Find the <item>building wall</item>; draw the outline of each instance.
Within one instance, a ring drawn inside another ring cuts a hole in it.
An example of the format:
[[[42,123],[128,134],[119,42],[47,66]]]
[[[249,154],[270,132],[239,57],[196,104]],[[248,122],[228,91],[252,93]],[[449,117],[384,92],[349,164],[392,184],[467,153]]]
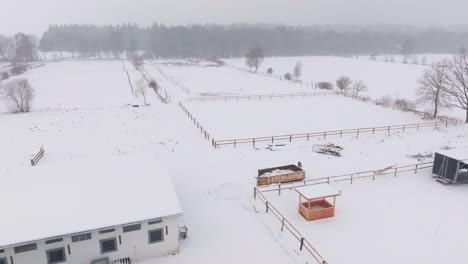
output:
[[[14,264],[48,264],[46,251],[52,249],[65,248],[66,258],[66,262],[61,263],[76,264],[89,264],[94,260],[102,258],[109,257],[110,263],[114,260],[125,258],[130,258],[132,262],[166,255],[177,251],[179,246],[179,230],[178,217],[173,217],[169,218],[163,218],[161,223],[149,224],[150,220],[141,222],[141,229],[136,231],[128,232],[123,233],[123,226],[113,227],[106,228],[106,229],[115,228],[115,232],[106,233],[102,234],[98,231],[91,232],[91,239],[77,242],[72,242],[72,236],[63,236],[63,241],[46,245],[47,240],[37,241],[37,249],[31,251],[20,253],[15,253],[13,247],[4,249],[4,253],[0,253],[0,259],[6,256],[8,264],[11,264],[11,256],[13,259]],[[117,251],[101,254],[100,239],[116,238],[117,242]],[[148,231],[163,228],[164,237],[164,241],[150,244]],[[67,251],[70,246],[70,252]]]

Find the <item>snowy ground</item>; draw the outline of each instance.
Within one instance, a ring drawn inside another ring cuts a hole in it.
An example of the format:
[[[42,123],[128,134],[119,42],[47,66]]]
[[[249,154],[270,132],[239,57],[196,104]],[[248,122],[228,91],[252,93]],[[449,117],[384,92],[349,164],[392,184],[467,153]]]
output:
[[[367,104],[342,96],[328,95],[295,99],[229,102],[224,102],[192,103],[187,106],[208,131],[217,139],[243,138],[327,131],[345,129],[362,128],[427,122],[415,115],[377,106],[373,104]]]
[[[303,64],[302,81],[306,83],[323,81],[335,84],[337,79],[341,76],[348,76],[353,80],[363,80],[368,86],[368,90],[364,95],[377,99],[388,95],[394,99],[400,99],[415,100],[418,86],[418,80],[422,77],[424,72],[429,66],[399,63],[400,56],[395,56],[395,63],[384,62],[380,55],[377,61],[370,60],[368,56],[362,56],[358,59],[354,58],[319,56],[311,57],[267,57],[260,67],[259,71],[264,72],[269,68],[274,69],[274,74],[283,76],[287,72],[292,73],[295,64],[300,61]],[[445,54],[426,54],[427,60],[427,65],[445,59],[450,59],[453,55]],[[450,115],[464,120],[465,116],[464,112],[458,109],[452,109],[448,110],[442,110],[444,114]],[[230,64],[245,68],[245,59],[228,59],[224,61]],[[420,110],[431,111],[430,106],[418,106]],[[418,56],[420,59],[423,55]]]
[[[461,255],[454,252],[463,252],[468,239],[465,235],[468,229],[465,224],[468,220],[468,214],[459,212],[468,196],[468,186],[443,186],[432,179],[429,169],[416,174],[408,173],[397,177],[387,176],[383,178],[377,178],[375,182],[369,180],[355,181],[352,185],[348,183],[333,184],[334,187],[342,191],[342,195],[337,198],[336,216],[332,218],[309,222],[304,219],[298,212],[298,194],[291,190],[283,192],[279,197],[277,193],[267,193],[266,197],[313,242],[320,253],[328,257],[328,263],[380,263],[385,264],[402,263],[441,263],[445,262],[456,263],[461,262]],[[303,191],[308,187],[298,189]]]
[[[369,135],[330,140],[317,139],[310,142],[298,142],[275,150],[246,148],[231,148],[213,149],[177,106],[178,99],[183,100],[179,89],[162,80],[153,66],[145,65],[148,72],[165,86],[173,99],[169,105],[161,105],[150,92],[149,102],[152,106],[134,108],[127,104],[142,103],[141,96],[135,98],[131,93],[121,62],[64,62],[45,66],[30,72],[32,85],[37,84],[37,100],[34,104],[34,112],[20,115],[0,114],[0,145],[5,151],[0,152],[0,176],[29,167],[29,157],[43,144],[47,154],[39,165],[56,166],[89,164],[101,159],[120,163],[128,157],[156,162],[167,166],[180,200],[185,215],[184,222],[189,228],[189,238],[183,242],[180,255],[145,261],[144,264],[181,263],[230,263],[312,263],[309,256],[298,252],[297,243],[287,233],[279,231],[279,223],[269,214],[261,213],[262,207],[252,199],[256,174],[259,169],[303,162],[307,178],[312,178],[385,167],[396,164],[402,165],[418,162],[406,156],[419,153],[432,152],[449,147],[468,151],[468,131],[466,126],[383,135]],[[462,234],[468,232],[463,225],[459,225],[456,233],[444,225],[450,218],[456,223],[466,222],[467,214],[463,212],[464,187],[442,186],[433,182],[428,174],[415,177],[392,179],[341,187],[344,195],[339,198],[337,217],[318,229],[319,223],[300,225],[301,230],[325,258],[331,263],[355,263],[383,263],[407,255],[410,262],[433,264],[442,262],[441,257],[445,256],[453,263],[462,263],[465,259],[464,251],[459,248],[467,243]],[[231,111],[233,118],[256,116],[270,132],[276,126],[272,114],[298,129],[312,121],[311,113],[318,111],[322,114],[316,117],[322,127],[333,126],[339,111],[324,111],[318,107],[324,97],[236,104],[208,104],[190,103],[190,108],[200,107],[199,118],[208,118],[206,122],[224,136],[245,127],[245,122],[236,127],[215,116]],[[242,94],[252,91],[266,93],[271,90],[267,78],[220,68],[197,68],[189,71],[171,66],[161,66],[169,73],[179,74],[189,87],[197,86],[197,93],[208,92]],[[350,100],[349,107],[341,108],[349,99],[337,97],[337,104],[345,116],[341,123],[349,122],[351,128],[369,121],[401,124],[417,118],[411,115]],[[337,143],[344,148],[342,159],[313,153],[313,143]],[[297,198],[284,194],[279,201],[295,218]],[[382,215],[368,215],[364,220],[358,213],[364,202],[374,206]],[[289,83],[276,81],[275,91],[294,89]],[[360,255],[372,250],[357,250],[360,244],[376,251],[367,258]],[[140,77],[127,62],[126,66],[134,82]],[[421,213],[408,212],[410,206],[423,205]],[[400,245],[410,245],[420,255],[413,254]],[[282,108],[299,113],[281,116]],[[353,119],[347,114],[355,111],[360,114],[360,119]],[[219,88],[216,84],[221,81],[228,84],[229,88]],[[435,249],[439,240],[444,243],[440,252]],[[359,235],[349,228],[351,224],[356,225]],[[406,231],[404,236],[397,236],[399,230]],[[448,254],[444,250],[449,247],[455,249]],[[370,202],[366,191],[375,198]],[[414,198],[409,199],[410,191],[414,192]],[[36,223],[38,228],[42,228],[44,223]],[[257,126],[255,130],[260,131],[265,128]],[[383,238],[387,239],[380,243],[374,242]],[[442,210],[447,216],[437,215]],[[432,207],[427,201],[434,201]]]
[[[157,66],[161,68],[189,88],[192,96],[209,95],[244,95],[261,94],[284,93],[311,92],[317,91],[315,89],[305,88],[295,84],[285,85],[285,82],[252,74],[248,74],[226,67],[205,67],[202,65],[181,66],[172,64],[166,65],[158,63]]]

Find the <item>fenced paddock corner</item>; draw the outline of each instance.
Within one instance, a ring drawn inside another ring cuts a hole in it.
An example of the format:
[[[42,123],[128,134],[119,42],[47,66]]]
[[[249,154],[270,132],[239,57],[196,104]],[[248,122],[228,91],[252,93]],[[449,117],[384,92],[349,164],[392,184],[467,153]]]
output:
[[[255,100],[262,100],[285,99],[290,99],[303,98],[315,96],[319,96],[334,95],[338,93],[334,92],[313,92],[311,93],[301,93],[279,94],[270,94],[248,95],[242,95],[220,96],[214,96],[192,97],[189,98],[189,102],[209,102],[226,101]]]
[[[262,203],[265,207],[265,211],[267,214],[270,213],[281,223],[281,231],[287,230],[294,238],[298,241],[299,245],[298,247],[300,251],[304,251],[308,252],[311,256],[313,261],[318,264],[328,264],[328,263],[304,236],[298,230],[273,204],[267,200],[265,196],[257,189],[255,189],[255,193],[254,198]]]
[[[458,121],[447,120],[445,121],[398,125],[363,128],[349,129],[307,133],[271,136],[248,138],[221,140],[216,140],[212,139],[212,145],[214,148],[218,148],[222,146],[231,146],[236,147],[239,145],[251,145],[255,147],[259,144],[292,143],[292,141],[303,140],[308,140],[315,138],[322,138],[326,139],[328,137],[337,136],[342,137],[348,135],[359,137],[362,134],[390,133],[399,131],[404,132],[409,130],[418,131],[421,129],[428,128],[436,129],[442,127],[454,126],[458,125]]]

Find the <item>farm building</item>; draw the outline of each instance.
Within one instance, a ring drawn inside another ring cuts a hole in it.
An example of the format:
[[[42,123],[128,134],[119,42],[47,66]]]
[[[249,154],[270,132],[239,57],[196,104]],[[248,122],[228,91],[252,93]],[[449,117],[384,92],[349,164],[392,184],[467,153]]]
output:
[[[443,152],[436,152],[435,154],[433,168],[433,175],[438,178],[439,181],[446,184],[451,183],[464,183],[468,182],[468,159],[467,161],[468,153],[465,155],[452,151],[447,151]]]
[[[335,213],[336,197],[341,195],[341,192],[326,184],[319,184],[321,185],[316,185],[305,187],[295,189],[299,196],[299,204],[298,211],[305,219],[309,221],[316,220],[324,218],[334,217]]]
[[[129,165],[124,162],[106,164],[95,164],[69,169],[71,166],[52,167],[45,165],[17,170],[8,175],[2,177],[3,190],[0,194],[0,199],[5,202],[2,206],[2,220],[0,224],[0,264],[52,264],[56,263],[87,264],[130,263],[144,259],[164,256],[178,252],[181,234],[186,229],[181,222],[182,211],[175,191],[167,174],[144,166],[139,169],[136,164]]]
[[[289,165],[271,168],[262,169],[258,170],[257,185],[260,186],[280,183],[284,183],[303,180],[305,177],[305,172],[302,168],[302,164],[298,161],[298,165]]]

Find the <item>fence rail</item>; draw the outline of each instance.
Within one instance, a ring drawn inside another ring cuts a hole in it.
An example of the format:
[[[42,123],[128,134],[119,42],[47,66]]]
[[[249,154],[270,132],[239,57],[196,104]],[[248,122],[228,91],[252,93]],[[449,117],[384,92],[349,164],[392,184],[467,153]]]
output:
[[[380,132],[385,132],[388,134],[395,131],[400,131],[404,132],[411,129],[418,131],[423,128],[433,128],[453,126],[457,126],[458,121],[447,120],[445,121],[425,123],[410,124],[386,126],[365,128],[348,129],[319,132],[316,132],[297,134],[282,135],[248,138],[221,140],[212,140],[212,146],[216,148],[227,145],[231,145],[235,147],[241,144],[251,144],[254,148],[259,143],[272,143],[270,144],[279,143],[291,142],[294,140],[306,140],[308,141],[312,138],[325,138],[332,136],[338,136],[342,137],[346,135],[353,135],[358,136],[362,134],[374,134]]]
[[[276,99],[274,98],[287,99],[303,98],[307,97],[320,96],[333,95],[337,92],[313,92],[311,93],[301,93],[279,94],[271,94],[249,95],[243,95],[221,96],[213,96],[193,97],[189,98],[189,102],[194,101],[205,102],[228,101],[251,100]]]
[[[329,184],[335,182],[350,182],[352,185],[355,180],[364,179],[370,179],[374,180],[378,177],[389,175],[393,175],[395,177],[399,174],[408,172],[412,172],[416,173],[421,170],[433,168],[433,161],[408,165],[400,166],[393,166],[383,169],[365,171],[333,176],[323,177],[306,180],[299,182],[295,182],[279,184],[274,184],[266,186],[260,186],[256,188],[262,193],[267,192],[278,192],[280,195],[282,190],[289,190],[302,187],[316,185],[325,184]]]
[[[205,139],[209,141],[211,138],[210,134],[209,133],[199,122],[189,110],[179,101],[179,107],[187,116],[193,123],[204,137]]]
[[[31,164],[31,166],[36,166],[44,155],[45,154],[44,149],[45,148],[41,147],[37,154],[30,160]]]
[[[302,251],[304,250],[310,254],[315,261],[319,264],[327,264],[327,262],[305,237],[301,234],[295,226],[270,202],[266,198],[257,188],[254,188],[254,198],[261,202],[265,205],[265,212],[274,215],[277,220],[281,223],[281,231],[287,230],[299,243],[299,250]]]

